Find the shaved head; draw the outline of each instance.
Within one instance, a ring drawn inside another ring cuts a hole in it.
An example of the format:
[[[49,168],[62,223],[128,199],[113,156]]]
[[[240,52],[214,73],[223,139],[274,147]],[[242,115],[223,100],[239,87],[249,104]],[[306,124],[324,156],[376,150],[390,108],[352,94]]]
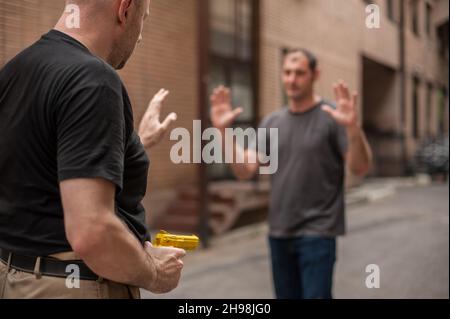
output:
[[[66,0],[66,4],[73,4],[80,5],[80,6],[89,4],[92,5],[96,5],[102,2],[105,2],[105,0]]]
[[[81,6],[88,5],[100,7],[105,5],[109,5],[113,4],[114,0],[66,0],[66,4],[75,4]],[[145,1],[143,0],[134,0],[133,3],[139,7],[142,8],[142,7],[145,3]]]
[[[97,14],[106,14],[104,13],[110,14],[107,9],[112,9],[118,5],[118,2],[122,4],[122,1],[114,0],[65,0],[67,5],[76,5],[80,7],[80,9],[84,10],[84,16],[87,17],[93,16]],[[140,13],[145,12],[147,8],[143,8],[146,3],[148,7],[149,1],[147,0],[127,0],[130,6],[135,7]]]
[[[128,60],[131,56],[136,46],[142,40],[142,32],[145,18],[149,17],[149,8],[150,0],[65,0],[66,6],[71,5],[75,5],[79,7],[79,28],[69,28],[65,23],[70,12],[66,11],[60,19],[56,27],[56,29],[66,33],[78,39],[89,47],[92,52],[106,60],[110,65],[117,69],[123,68]]]
[[[105,2],[111,2],[111,0],[66,0],[66,3],[69,4],[77,4],[81,5],[88,4],[101,4]]]

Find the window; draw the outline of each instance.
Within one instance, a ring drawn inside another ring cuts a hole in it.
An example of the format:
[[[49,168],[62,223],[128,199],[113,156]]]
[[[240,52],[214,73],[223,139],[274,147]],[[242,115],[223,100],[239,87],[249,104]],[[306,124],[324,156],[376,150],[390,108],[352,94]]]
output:
[[[411,0],[411,26],[412,30],[415,35],[419,36],[419,0]]]
[[[439,49],[439,53],[442,58],[448,57],[449,37],[448,38],[449,30],[449,25],[448,20],[447,22],[441,25],[437,28],[437,33]]]
[[[431,36],[432,24],[432,7],[430,3],[426,3],[426,30],[427,36]]]
[[[448,120],[448,92],[445,86],[439,90],[438,101],[438,135],[441,135],[448,134],[448,126],[446,125]]]
[[[210,31],[209,64],[209,73],[208,94],[212,93],[213,89],[219,85],[224,85],[231,88],[233,105],[244,107],[244,112],[237,120],[236,126],[244,128],[255,126],[257,118],[256,105],[257,84],[255,78],[255,72],[257,68],[256,36],[257,26],[257,0],[209,0],[209,25]],[[232,177],[229,166],[217,164],[210,167],[209,175],[213,179],[228,179]]]
[[[419,138],[419,88],[420,82],[419,78],[415,77],[414,76],[413,82],[412,113],[413,120],[412,127],[412,133],[414,138],[417,139]]]
[[[396,0],[388,0],[386,1],[387,11],[387,15],[390,21],[397,23],[398,21],[397,17],[398,11],[397,13],[398,5],[398,1]]]
[[[428,136],[432,136],[432,129],[431,131],[432,123],[432,114],[433,106],[432,102],[433,90],[433,85],[432,83],[428,83],[427,87],[426,108],[426,131]]]

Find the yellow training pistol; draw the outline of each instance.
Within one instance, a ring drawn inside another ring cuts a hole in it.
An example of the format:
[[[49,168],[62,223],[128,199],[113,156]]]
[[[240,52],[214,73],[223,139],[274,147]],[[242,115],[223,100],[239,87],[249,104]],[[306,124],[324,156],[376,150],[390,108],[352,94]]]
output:
[[[197,249],[200,241],[198,237],[194,235],[190,236],[178,235],[170,234],[165,231],[160,231],[156,236],[153,245],[156,247],[172,247],[179,248],[190,251]]]

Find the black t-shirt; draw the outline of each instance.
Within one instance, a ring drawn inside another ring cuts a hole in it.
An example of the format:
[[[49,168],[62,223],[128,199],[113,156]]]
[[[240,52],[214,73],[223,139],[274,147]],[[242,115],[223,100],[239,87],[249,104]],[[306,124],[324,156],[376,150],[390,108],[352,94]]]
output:
[[[91,54],[85,46],[66,34],[52,30],[33,45],[22,52],[7,64],[0,72],[0,248],[31,256],[43,256],[72,250],[65,235],[64,218],[59,187],[61,181],[77,178],[102,178],[116,184],[116,213],[126,224],[141,242],[149,239],[144,210],[141,201],[146,192],[149,161],[138,136],[134,130],[131,104],[125,88],[116,71],[105,62]]]

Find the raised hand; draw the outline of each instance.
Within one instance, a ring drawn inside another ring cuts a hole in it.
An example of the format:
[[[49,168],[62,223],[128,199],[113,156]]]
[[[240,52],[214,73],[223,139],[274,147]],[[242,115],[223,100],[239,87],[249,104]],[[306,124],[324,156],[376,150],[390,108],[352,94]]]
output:
[[[358,93],[354,91],[351,95],[349,89],[347,85],[341,80],[338,84],[334,85],[334,90],[336,98],[337,105],[336,109],[326,105],[322,107],[323,111],[327,112],[337,123],[341,125],[346,127],[350,127],[357,126],[358,122]]]
[[[171,124],[177,120],[177,116],[176,113],[171,113],[161,124],[160,120],[160,116],[163,103],[165,99],[169,94],[169,90],[161,89],[153,98],[140,124],[139,129],[139,134],[142,143],[147,150],[160,142],[169,128]]]
[[[241,107],[237,108],[233,110],[231,103],[230,90],[224,87],[225,86],[221,86],[216,88],[211,96],[211,121],[213,126],[221,130],[231,127],[233,123],[240,114],[242,114],[243,110]]]

